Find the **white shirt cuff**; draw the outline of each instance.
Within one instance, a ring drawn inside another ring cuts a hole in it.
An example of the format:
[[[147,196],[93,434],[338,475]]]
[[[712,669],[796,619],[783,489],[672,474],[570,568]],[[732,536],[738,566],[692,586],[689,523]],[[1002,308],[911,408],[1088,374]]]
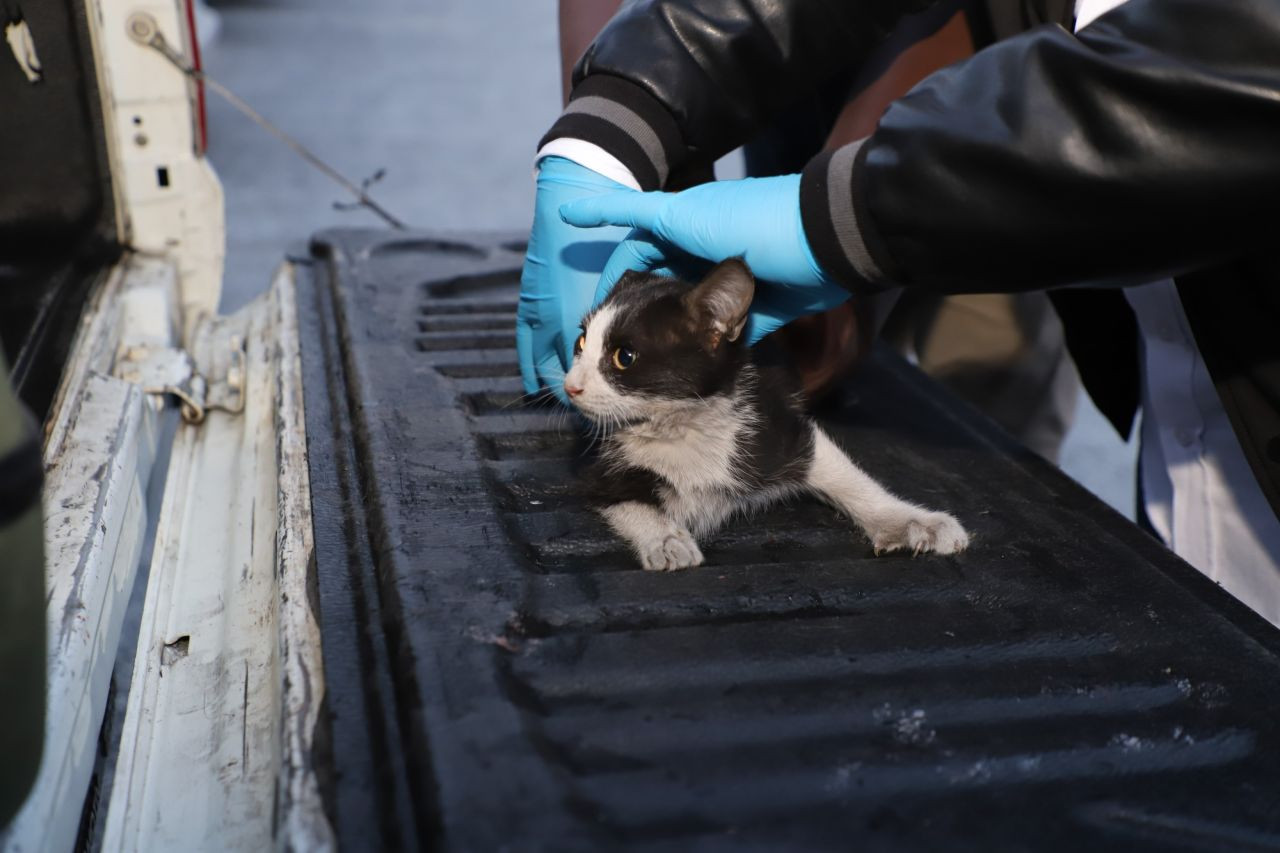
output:
[[[544,157],[557,156],[569,160],[631,189],[640,190],[640,185],[631,172],[622,162],[597,145],[578,139],[562,137],[550,141],[540,148],[535,157],[535,177],[538,169],[537,165]]]
[[[1076,0],[1075,11],[1075,31],[1077,32],[1087,26],[1100,16],[1123,4],[1127,0]]]

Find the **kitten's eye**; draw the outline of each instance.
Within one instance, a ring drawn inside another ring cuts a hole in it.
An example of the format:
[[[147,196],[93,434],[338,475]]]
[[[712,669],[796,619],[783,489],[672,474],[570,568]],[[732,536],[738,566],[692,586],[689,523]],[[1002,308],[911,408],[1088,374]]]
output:
[[[575,355],[580,355],[585,347],[585,333],[579,336],[576,341],[574,347],[574,351]]]
[[[625,370],[634,364],[636,357],[636,353],[631,349],[627,347],[620,347],[613,352],[613,365],[620,370]]]

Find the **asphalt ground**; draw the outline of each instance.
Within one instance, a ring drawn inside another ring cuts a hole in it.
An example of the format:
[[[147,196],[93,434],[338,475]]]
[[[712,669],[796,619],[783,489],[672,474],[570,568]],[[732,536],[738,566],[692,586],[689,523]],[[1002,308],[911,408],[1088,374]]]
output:
[[[212,5],[216,17],[202,16],[208,41],[203,52],[206,70],[357,183],[383,169],[385,177],[371,190],[380,203],[411,226],[442,231],[527,229],[532,208],[531,160],[537,140],[556,115],[560,105],[555,0],[361,0],[230,0]],[[288,248],[299,246],[314,231],[333,226],[381,226],[381,220],[365,210],[337,210],[333,203],[347,201],[342,191],[279,142],[217,98],[209,98],[209,155],[223,182],[226,197],[227,261],[222,308],[231,312],[263,291]],[[1135,441],[1124,445],[1083,395],[1062,453],[1062,468],[1123,513],[1133,517]],[[740,176],[740,166],[731,159],[719,170],[722,177]]]
[[[532,158],[537,139],[560,107],[555,0],[513,0],[478,3],[461,0],[360,0],[239,0],[215,4],[221,26],[202,57],[208,72],[356,182],[385,169],[385,176],[371,191],[378,201],[411,226],[450,230],[527,228],[532,208]],[[209,155],[225,187],[228,248],[223,310],[233,310],[264,289],[287,248],[319,229],[335,226],[380,226],[383,222],[365,210],[336,211],[332,203],[347,201],[342,190],[220,99],[209,98]]]

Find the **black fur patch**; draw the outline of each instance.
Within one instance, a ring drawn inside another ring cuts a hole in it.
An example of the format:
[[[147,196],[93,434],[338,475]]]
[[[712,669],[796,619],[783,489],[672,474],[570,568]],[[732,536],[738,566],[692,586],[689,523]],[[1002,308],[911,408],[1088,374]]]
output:
[[[619,392],[659,400],[706,400],[734,396],[748,428],[742,431],[734,461],[736,479],[752,490],[803,482],[814,454],[813,424],[804,411],[799,379],[778,351],[766,343],[752,350],[741,336],[733,342],[724,337],[709,349],[702,334],[704,323],[683,298],[693,286],[675,279],[631,272],[624,275],[602,305],[616,309],[606,340],[599,370]],[[605,505],[630,500],[658,504],[665,481],[654,473],[628,466],[620,469],[614,464],[612,440],[606,439],[600,450],[600,460],[586,476],[599,482],[587,491],[594,503]],[[617,347],[628,347],[636,353],[634,365],[621,371],[610,362]]]
[[[779,354],[778,363],[770,363],[771,359],[761,358],[753,362],[753,369],[746,371],[740,383],[746,399],[744,403],[754,414],[754,426],[745,432],[736,461],[735,472],[739,478],[756,488],[803,482],[814,453],[813,423],[804,410],[801,386],[798,377],[790,367],[782,362]],[[767,343],[763,343],[757,349],[766,351],[759,354],[772,356]]]
[[[647,274],[628,272],[619,281],[602,306],[612,306],[616,313],[605,341],[600,368],[602,375],[621,392],[642,394],[669,399],[696,399],[732,392],[736,378],[748,360],[747,349],[741,342],[726,342],[709,352],[702,344],[697,321],[683,300],[691,286],[681,281]],[[612,362],[613,353],[622,346],[636,353],[635,364],[620,371]]]
[[[659,476],[650,471],[630,466],[619,468],[608,461],[607,447],[602,449],[601,456],[584,473],[583,479],[585,486],[583,494],[591,505],[603,507],[625,502],[637,502],[656,506],[661,504],[661,490],[665,483]]]

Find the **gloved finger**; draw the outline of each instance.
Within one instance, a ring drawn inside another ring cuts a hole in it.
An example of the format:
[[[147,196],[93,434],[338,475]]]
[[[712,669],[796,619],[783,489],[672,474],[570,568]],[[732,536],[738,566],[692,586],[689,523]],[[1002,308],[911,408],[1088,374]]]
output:
[[[580,273],[597,274],[601,271],[620,241],[617,237],[620,233],[612,240],[576,240],[565,245],[560,251],[558,260],[564,270]]]
[[[569,401],[563,387],[564,383],[565,369],[558,354],[553,350],[537,362],[537,374],[543,385],[549,390],[563,403],[568,405]]]
[[[616,225],[655,231],[658,218],[669,194],[658,192],[642,193],[630,191],[605,194],[568,202],[559,208],[561,219],[568,224],[580,227],[596,227],[606,225]]]
[[[793,318],[766,306],[759,309],[754,306],[749,313],[744,333],[748,346],[753,346],[765,337],[780,328]]]
[[[837,284],[825,284],[817,287],[793,288],[770,282],[758,281],[758,286],[751,307],[745,329],[746,338],[749,345],[754,345],[762,338],[796,318],[822,312],[840,305],[851,297],[850,292]]]
[[[516,329],[516,341],[519,366],[523,388],[526,394],[535,394],[539,389],[539,382],[533,356],[533,330],[523,318],[517,318]]]
[[[633,231],[619,244],[607,261],[601,273],[592,304],[599,304],[608,294],[621,276],[628,271],[648,272],[661,270],[669,273],[669,262],[666,248],[643,232]]]
[[[755,293],[744,330],[744,336],[749,346],[753,346],[765,337],[798,317],[809,312],[797,305],[793,295],[784,290],[780,292],[770,283],[758,281]]]

